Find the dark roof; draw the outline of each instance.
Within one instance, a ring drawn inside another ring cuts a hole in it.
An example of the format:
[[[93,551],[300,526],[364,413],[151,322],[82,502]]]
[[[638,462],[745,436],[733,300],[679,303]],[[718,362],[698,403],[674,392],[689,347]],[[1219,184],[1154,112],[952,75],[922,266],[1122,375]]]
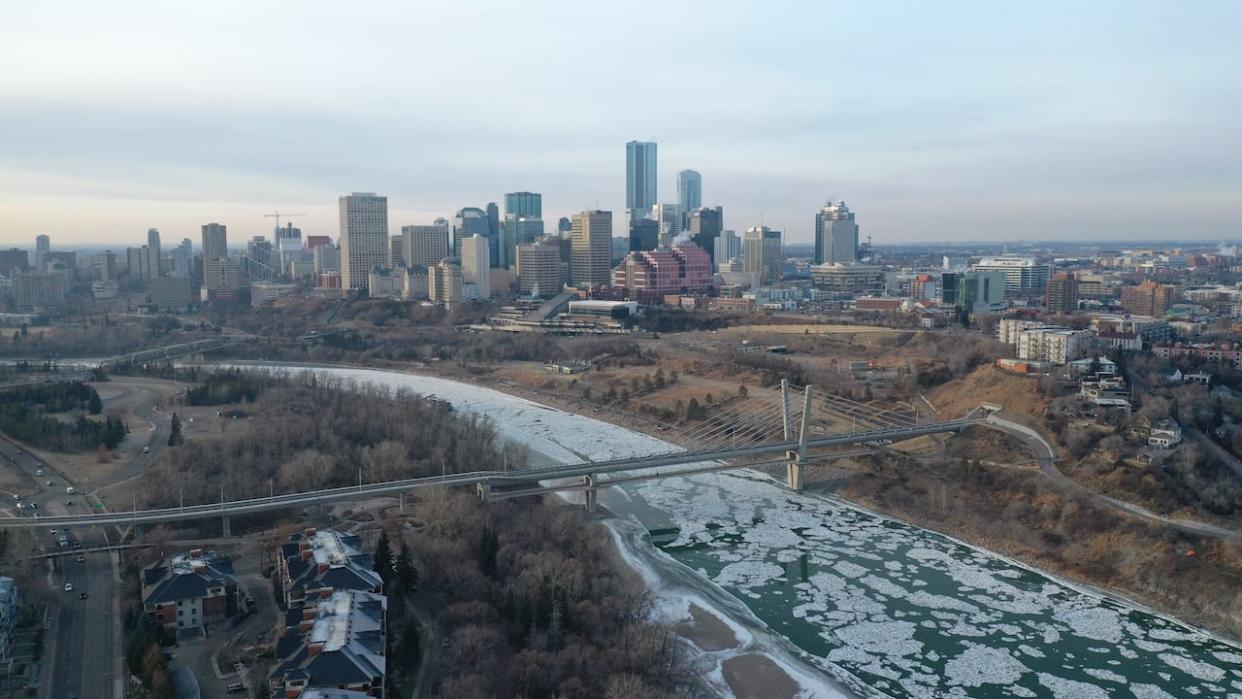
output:
[[[144,604],[162,604],[205,597],[213,589],[226,588],[235,584],[231,559],[209,553],[192,558],[178,557],[172,560],[163,560],[143,570],[143,588],[142,593]]]

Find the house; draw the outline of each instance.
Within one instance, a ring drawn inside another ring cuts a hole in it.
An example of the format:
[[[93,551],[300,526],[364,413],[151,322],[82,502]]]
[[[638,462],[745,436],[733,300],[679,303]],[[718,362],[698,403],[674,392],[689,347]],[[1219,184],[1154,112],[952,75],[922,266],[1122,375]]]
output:
[[[1164,420],[1153,425],[1149,431],[1147,443],[1150,446],[1162,448],[1170,448],[1178,444],[1182,441],[1182,432],[1180,426],[1175,422],[1171,420]]]
[[[315,604],[317,599],[329,596],[335,590],[349,590],[378,592],[382,591],[382,579],[373,569],[373,558],[363,551],[360,537],[340,531],[308,529],[291,535],[289,541],[282,545],[278,571],[282,587],[282,598],[286,609]]]
[[[162,560],[144,569],[142,579],[142,595],[144,610],[158,623],[169,629],[203,631],[209,623],[222,621],[237,613],[239,588],[235,580],[231,559],[197,548],[186,553]]]
[[[289,611],[290,622],[275,647],[275,662],[269,676],[273,699],[326,696],[307,692],[314,688],[354,691],[368,697],[384,697],[386,664],[385,652],[386,598],[380,594],[362,591],[339,590],[320,600],[317,605]]]
[[[0,660],[8,660],[10,656],[14,631],[19,607],[19,600],[18,589],[15,582],[12,578],[5,576],[0,578]]]

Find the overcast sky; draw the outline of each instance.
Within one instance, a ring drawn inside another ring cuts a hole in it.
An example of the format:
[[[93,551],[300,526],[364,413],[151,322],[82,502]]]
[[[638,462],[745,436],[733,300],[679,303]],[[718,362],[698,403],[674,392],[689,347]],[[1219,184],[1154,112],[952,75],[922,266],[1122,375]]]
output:
[[[391,231],[522,190],[542,191],[547,221],[587,208],[612,209],[618,234],[624,222],[624,143],[632,138],[659,142],[659,199],[675,202],[675,172],[690,167],[703,174],[704,204],[724,206],[727,228],[764,224],[784,230],[792,242],[810,241],[815,211],[829,198],[846,200],[873,241],[1242,237],[1242,2],[904,2],[490,2],[70,2],[7,2],[0,9],[0,245],[32,246],[36,234],[51,234],[54,245],[143,242],[146,228],[159,227],[166,241],[198,236],[202,222],[226,223],[232,244],[271,229],[265,211],[298,211],[304,234],[337,234],[336,196],[356,190],[388,195]]]

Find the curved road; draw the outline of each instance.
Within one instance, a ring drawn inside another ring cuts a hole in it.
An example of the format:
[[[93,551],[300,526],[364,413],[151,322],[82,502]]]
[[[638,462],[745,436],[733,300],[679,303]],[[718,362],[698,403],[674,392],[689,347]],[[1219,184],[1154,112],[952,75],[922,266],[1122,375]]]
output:
[[[983,421],[984,426],[1000,431],[1018,439],[1028,446],[1036,456],[1042,473],[1056,483],[1069,490],[1083,494],[1098,503],[1113,510],[1192,534],[1209,536],[1242,543],[1242,532],[1223,528],[1209,523],[1165,517],[1136,504],[1116,499],[1094,491],[1080,484],[1067,476],[1055,466],[1055,451],[1053,446],[1036,430],[992,414]]]

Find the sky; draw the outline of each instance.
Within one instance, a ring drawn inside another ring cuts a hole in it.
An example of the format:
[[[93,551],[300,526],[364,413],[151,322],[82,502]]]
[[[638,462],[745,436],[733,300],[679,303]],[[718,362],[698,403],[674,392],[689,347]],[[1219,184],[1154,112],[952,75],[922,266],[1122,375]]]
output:
[[[614,235],[623,230],[625,142],[634,139],[659,142],[659,199],[676,201],[676,172],[689,167],[702,173],[704,205],[723,205],[727,229],[763,224],[785,231],[788,243],[811,241],[815,213],[828,199],[846,201],[873,242],[1242,238],[1242,2],[855,2],[803,1],[379,2],[60,2],[0,4],[0,245],[32,246],[35,235],[50,234],[54,248],[79,244],[140,244],[153,226],[170,242],[189,236],[198,245],[201,223],[226,223],[232,244],[271,230],[270,211],[296,212],[304,234],[337,234],[337,196],[371,190],[389,198],[390,232],[524,189],[543,193],[545,221],[593,207],[614,211]]]

